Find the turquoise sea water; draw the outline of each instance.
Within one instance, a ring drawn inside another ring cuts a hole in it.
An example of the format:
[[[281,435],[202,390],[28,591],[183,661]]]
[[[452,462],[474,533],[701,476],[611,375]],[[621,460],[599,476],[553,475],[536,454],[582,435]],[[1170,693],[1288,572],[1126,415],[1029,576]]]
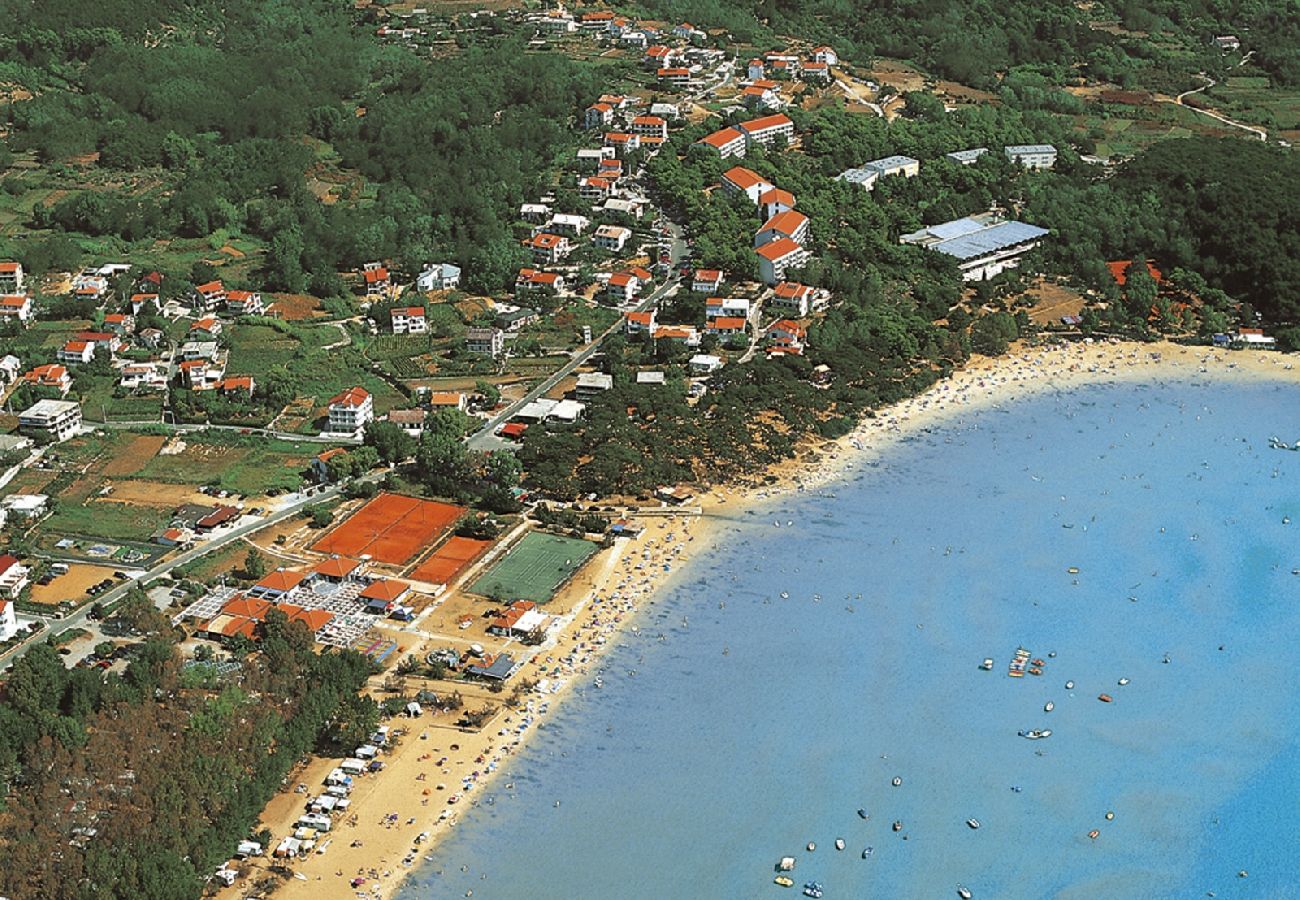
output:
[[[1300,897],[1300,704],[1295,699],[1300,663],[1300,454],[1269,449],[1268,435],[1300,440],[1300,399],[1294,386],[1221,382],[1094,386],[961,415],[864,463],[820,493],[790,494],[724,524],[711,548],[683,569],[603,666],[604,689],[589,688],[558,711],[403,891],[403,900],[472,895],[476,898],[734,898],[797,896],[771,884],[777,858],[796,855],[795,881],[821,880],[828,897],[953,898],[960,883],[979,897]],[[1042,677],[1008,678],[1007,665],[1019,644],[1047,662]],[[1026,741],[1018,730],[1051,728],[1050,738]]]

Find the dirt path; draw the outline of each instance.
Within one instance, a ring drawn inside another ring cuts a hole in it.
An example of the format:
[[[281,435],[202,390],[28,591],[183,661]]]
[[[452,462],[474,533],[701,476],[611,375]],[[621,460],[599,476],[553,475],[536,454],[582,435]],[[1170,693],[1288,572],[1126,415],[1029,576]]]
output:
[[[1205,91],[1217,84],[1215,80],[1206,76],[1201,76],[1207,81],[1201,87],[1186,91],[1171,99],[1166,97],[1157,97],[1159,101],[1179,105],[1210,117],[1230,126],[1249,132],[1267,143],[1268,137],[1267,132],[1260,128],[1244,124],[1215,111],[1187,104],[1185,98]]]

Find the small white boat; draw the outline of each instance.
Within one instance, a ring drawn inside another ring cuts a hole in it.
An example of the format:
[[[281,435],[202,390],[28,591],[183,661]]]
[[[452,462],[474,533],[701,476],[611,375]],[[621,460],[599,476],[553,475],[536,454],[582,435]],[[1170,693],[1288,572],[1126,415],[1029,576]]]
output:
[[[1051,712],[1054,708],[1054,704],[1052,701],[1048,701],[1044,706],[1044,712]]]
[[[964,900],[971,900],[972,896],[971,891],[963,886],[957,886],[957,894]]]
[[[834,843],[834,845],[837,851],[843,851],[845,848],[845,842],[842,838],[837,838]]]
[[[1065,686],[1067,690],[1072,690],[1074,687],[1074,683],[1072,680],[1066,682]]]
[[[901,777],[896,777],[892,779],[892,785],[896,787],[901,786],[902,782]]]
[[[971,818],[967,820],[966,819],[966,823],[972,830],[976,830],[980,828],[981,824],[976,818]]]
[[[1033,730],[1020,731],[1018,736],[1033,740],[1041,739],[1049,737],[1052,733],[1050,729],[1031,729]]]
[[[863,850],[861,855],[863,859],[869,859],[874,852],[874,847],[868,846]]]
[[[1119,685],[1122,686],[1129,684],[1129,679],[1125,677],[1126,678],[1120,678],[1118,682]]]
[[[813,842],[809,842],[806,846],[807,852],[814,852],[816,848],[816,844]]]
[[[986,671],[991,671],[995,661],[991,658],[985,658],[981,664],[980,668]]]
[[[791,856],[785,856],[779,861],[778,866],[779,871],[786,872],[793,870],[796,862],[795,858]]]

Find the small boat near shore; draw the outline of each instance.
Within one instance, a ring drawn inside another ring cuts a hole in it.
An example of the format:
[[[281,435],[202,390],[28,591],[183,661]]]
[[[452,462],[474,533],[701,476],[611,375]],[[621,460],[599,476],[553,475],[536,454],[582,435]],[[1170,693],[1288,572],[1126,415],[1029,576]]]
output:
[[[779,861],[777,865],[778,871],[783,872],[787,872],[793,870],[795,867],[796,861],[794,857],[790,856],[784,856]]]
[[[1054,702],[1048,701],[1044,706],[1044,712],[1049,712],[1053,711],[1054,707]]]
[[[981,669],[987,671],[991,671],[995,661],[991,658],[985,658],[982,662],[980,666]]]
[[[843,851],[846,845],[844,840],[840,838],[837,838],[834,843],[834,845],[837,851]]]
[[[794,883],[794,880],[784,875],[777,875],[774,879],[774,884],[787,888],[793,887]]]
[[[1098,696],[1098,698],[1101,702],[1108,703],[1113,702],[1113,698],[1109,695],[1104,693]]]
[[[959,885],[957,888],[958,895],[964,900],[971,900],[972,896],[972,892],[964,886]]]
[[[903,824],[901,820],[897,820],[891,825],[893,832],[898,832],[902,830]]]
[[[1031,730],[1023,730],[1017,733],[1021,737],[1032,740],[1044,739],[1051,736],[1052,732],[1050,729],[1033,729]]]
[[[862,819],[865,820],[869,819],[869,814],[864,808],[859,808],[857,811],[858,816]]]
[[[966,824],[973,830],[977,830],[981,827],[981,823],[976,818],[971,818],[966,820]]]
[[[869,859],[874,852],[874,846],[868,846],[863,850],[861,855],[862,859]]]
[[[810,882],[804,885],[803,894],[808,897],[815,898],[819,898],[823,897],[824,889],[820,882]]]

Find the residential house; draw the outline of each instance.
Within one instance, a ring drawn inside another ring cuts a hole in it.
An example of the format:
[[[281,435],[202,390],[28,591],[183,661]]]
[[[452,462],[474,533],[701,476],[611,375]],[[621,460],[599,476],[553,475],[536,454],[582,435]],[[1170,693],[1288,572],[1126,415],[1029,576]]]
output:
[[[136,293],[131,296],[129,301],[132,314],[139,316],[143,314],[157,314],[162,310],[158,293]]]
[[[1212,43],[1215,47],[1223,52],[1235,52],[1240,49],[1241,43],[1238,37],[1234,35],[1220,35],[1213,38]]]
[[[621,157],[640,148],[642,139],[636,134],[624,132],[609,132],[604,135],[604,141],[606,145],[614,147],[616,154]]]
[[[137,292],[146,293],[159,294],[164,275],[156,271],[151,271],[140,277],[136,284]]]
[[[789,237],[781,237],[760,246],[755,252],[758,256],[760,277],[766,284],[774,285],[785,279],[785,274],[789,269],[803,267],[811,257],[811,253]]]
[[[643,143],[661,143],[668,138],[668,124],[666,120],[657,116],[649,115],[641,115],[633,118],[631,123],[632,131],[641,138]]]
[[[794,209],[796,204],[796,198],[791,192],[778,188],[772,188],[759,195],[758,202],[764,219],[770,219],[781,213]]]
[[[608,148],[602,147],[600,148],[581,148],[576,151],[575,155],[579,168],[588,172],[593,172],[597,171],[601,162],[615,154],[612,147]]]
[[[788,143],[794,137],[794,124],[788,116],[778,113],[741,123],[738,127],[744,134],[748,146],[761,145],[766,147],[771,146],[780,139]]]
[[[389,295],[392,289],[392,283],[390,274],[386,267],[376,263],[371,263],[366,265],[362,273],[362,279],[365,295],[372,298],[383,297]]]
[[[209,533],[220,527],[229,525],[238,520],[241,516],[240,510],[234,506],[224,505],[219,505],[198,519],[195,524],[195,530],[204,533]]]
[[[426,400],[431,410],[448,409],[455,409],[463,412],[467,410],[468,404],[468,398],[464,392],[456,391],[431,391]]]
[[[830,66],[834,66],[838,65],[838,57],[835,51],[829,46],[819,46],[813,50],[812,58],[816,62]]]
[[[768,110],[780,108],[781,102],[779,93],[770,88],[754,85],[748,85],[741,90],[741,99],[744,104],[751,109]]]
[[[33,318],[33,306],[31,298],[24,295],[5,295],[0,297],[0,321],[16,321],[25,324]]]
[[[37,366],[25,373],[22,377],[23,382],[38,387],[52,387],[58,389],[65,396],[71,388],[72,382],[70,374],[65,366],[57,364],[45,364]]]
[[[625,329],[626,335],[652,334],[656,327],[656,314],[654,310],[640,312],[629,312],[626,318]]]
[[[390,310],[392,334],[426,334],[428,330],[425,307],[421,306],[395,307]]]
[[[735,166],[723,173],[721,177],[721,188],[728,193],[742,193],[748,196],[753,203],[757,204],[760,196],[775,186],[750,169],[740,166]]]
[[[495,358],[500,357],[504,351],[504,334],[501,329],[492,327],[486,328],[469,328],[466,333],[467,351],[479,355],[485,355]]]
[[[715,355],[697,354],[688,361],[688,365],[693,375],[708,375],[714,373],[723,366],[723,362],[721,358]]]
[[[753,312],[751,301],[746,298],[738,297],[727,298],[711,297],[705,301],[705,310],[706,322],[718,318],[740,318],[748,320]]]
[[[613,376],[605,373],[595,372],[579,374],[576,381],[575,390],[575,396],[579,401],[590,402],[604,392],[612,389],[614,383]]]
[[[217,280],[196,286],[192,296],[192,305],[195,310],[201,312],[212,312],[224,306],[227,298],[227,293],[221,281]]]
[[[82,413],[80,404],[73,401],[42,399],[20,413],[18,426],[20,432],[39,438],[47,438],[57,442],[61,442],[79,433],[82,422]]]
[[[747,78],[750,82],[764,79],[766,74],[762,59],[754,58],[749,61],[747,68]]]
[[[621,213],[638,220],[643,217],[646,203],[644,199],[634,198],[630,199],[610,198],[599,208],[603,211]]]
[[[616,253],[622,251],[627,242],[632,236],[632,231],[626,227],[610,225],[601,225],[596,230],[593,236],[593,243],[603,250]]]
[[[122,313],[112,313],[105,315],[103,324],[106,329],[119,336],[129,334],[133,329],[136,322],[133,315]]]
[[[165,391],[168,386],[168,374],[166,365],[153,362],[128,363],[119,370],[119,385],[124,389],[134,391],[142,390],[155,391]]]
[[[649,110],[649,115],[656,116],[672,121],[681,117],[681,110],[677,104],[668,102],[655,102],[650,105]]]
[[[594,11],[582,14],[578,22],[579,26],[585,30],[601,31],[606,30],[615,18],[614,13],[609,11]]]
[[[214,341],[188,341],[182,345],[179,352],[182,360],[189,361],[201,359],[210,360],[216,359],[220,351],[219,345]]]
[[[635,30],[625,30],[617,36],[621,46],[630,47],[646,50],[650,40],[649,36],[643,31]]]
[[[748,319],[737,317],[729,317],[721,316],[707,320],[706,327],[706,333],[724,337],[744,334],[748,323]]]
[[[643,58],[643,66],[648,69],[656,70],[672,68],[677,55],[675,50],[667,46],[656,44],[647,48]]]
[[[799,244],[806,244],[810,226],[808,217],[795,210],[789,210],[777,214],[765,222],[756,233],[753,240],[755,248],[783,237],[789,238]]]
[[[710,294],[717,292],[724,280],[724,274],[721,270],[703,269],[696,269],[693,275],[691,288],[694,292]]]
[[[621,161],[615,158],[604,158],[599,161],[596,174],[600,178],[604,179],[612,185],[616,184],[623,174],[623,166]]]
[[[0,555],[0,598],[11,600],[17,599],[21,591],[29,582],[29,569],[21,565],[15,556],[8,554]],[[8,639],[1,636],[0,639]]]
[[[613,183],[608,179],[595,176],[579,178],[578,185],[578,193],[584,199],[592,201],[598,201],[608,198],[613,188]]]
[[[744,133],[735,128],[728,127],[714,132],[696,142],[716,152],[724,159],[732,157],[743,158],[748,147]]]
[[[531,238],[522,243],[530,250],[534,263],[538,265],[554,265],[569,255],[572,249],[569,240],[564,236],[544,232],[536,234]]]
[[[329,431],[339,433],[357,433],[374,419],[373,399],[370,393],[361,387],[352,387],[331,398],[328,405],[329,419]]]
[[[546,227],[544,231],[572,238],[581,236],[591,225],[591,220],[584,216],[575,214],[555,214]]]
[[[605,288],[607,296],[620,303],[628,303],[634,301],[642,283],[632,272],[617,272],[610,275]]]
[[[224,377],[225,369],[224,363],[218,359],[195,359],[181,362],[177,366],[177,370],[183,384],[190,389],[196,391],[215,390]]]
[[[690,69],[683,67],[665,67],[657,70],[657,77],[662,85],[676,89],[685,89],[690,83]]]
[[[584,125],[586,129],[605,128],[613,123],[614,111],[610,104],[597,102],[587,107],[584,113]]]
[[[652,338],[657,341],[679,342],[687,347],[698,347],[700,342],[700,336],[694,327],[681,325],[657,325],[652,333]]]
[[[0,601],[0,642],[9,640],[18,634],[19,628],[16,616],[16,604],[10,601]]]
[[[225,306],[226,311],[234,316],[253,315],[260,315],[264,313],[265,309],[261,293],[233,289],[228,291]]]
[[[1054,166],[1057,159],[1058,151],[1053,145],[1009,145],[1004,148],[1004,154],[1009,161],[1028,169],[1050,169]]]
[[[73,292],[77,299],[96,302],[100,301],[109,292],[109,283],[107,278],[97,274],[88,274],[84,272],[73,279]]]
[[[7,354],[0,358],[0,387],[17,381],[20,375],[21,365],[19,358],[11,354]]]
[[[551,215],[551,208],[545,204],[537,203],[523,203],[520,208],[520,217],[527,222],[538,223],[547,221]]]
[[[536,290],[552,290],[558,293],[564,291],[565,285],[563,276],[557,273],[546,272],[529,268],[519,270],[516,280],[516,297],[520,297]]]
[[[424,430],[428,414],[428,410],[421,408],[411,408],[413,409],[391,410],[386,417],[387,421],[403,429],[407,434],[417,438],[421,436]]]
[[[255,389],[255,379],[250,375],[225,377],[218,385],[217,389],[222,395],[238,397],[242,399],[251,399]]]
[[[70,365],[87,364],[93,359],[95,351],[95,344],[91,342],[76,340],[65,343],[57,352],[57,359],[62,363]]]
[[[945,158],[960,165],[971,165],[978,161],[979,158],[988,152],[988,148],[982,147],[956,151],[945,154]]]
[[[342,456],[346,456],[348,452],[347,448],[341,447],[335,447],[318,454],[311,463],[312,470],[317,482],[322,484],[329,483],[332,479],[329,461]]]
[[[187,339],[201,341],[212,341],[223,329],[223,324],[214,316],[204,316],[193,323],[188,330]]]
[[[577,25],[572,18],[565,14],[554,13],[535,20],[540,32],[545,34],[558,35],[571,34],[577,30]]]
[[[150,327],[141,330],[137,337],[141,344],[147,347],[156,349],[161,346],[165,338],[165,333],[157,328]]]
[[[797,78],[801,70],[801,61],[796,57],[780,57],[774,58],[769,55],[766,65],[771,76],[776,77],[785,77],[791,79]]]
[[[416,289],[421,292],[453,290],[459,287],[462,271],[460,267],[447,263],[434,263],[426,266],[418,275],[416,281]]]
[[[830,67],[827,63],[821,62],[807,62],[802,64],[801,68],[804,79],[811,82],[829,83],[832,79],[832,75]]]
[[[513,308],[498,307],[498,311],[494,321],[496,326],[502,329],[507,333],[516,333],[523,328],[540,321],[540,315],[537,310],[525,307]]]
[[[801,354],[806,343],[806,331],[799,323],[789,319],[782,319],[769,326],[766,332],[770,348],[788,353]]]
[[[14,261],[2,261],[0,265],[0,293],[9,294],[18,294],[24,292],[25,275],[21,263]]]
[[[806,316],[813,309],[815,293],[813,288],[794,282],[781,282],[775,286],[772,297],[767,301],[767,306],[781,309],[801,318]]]

